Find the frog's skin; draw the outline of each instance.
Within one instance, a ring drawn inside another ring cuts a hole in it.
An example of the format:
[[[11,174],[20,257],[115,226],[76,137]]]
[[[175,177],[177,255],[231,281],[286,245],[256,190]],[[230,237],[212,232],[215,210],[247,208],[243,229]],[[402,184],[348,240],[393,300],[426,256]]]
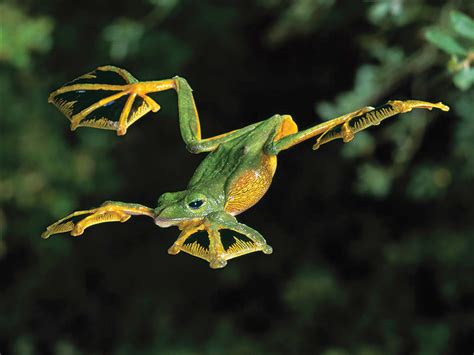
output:
[[[70,120],[72,130],[82,126],[115,130],[119,136],[125,135],[128,127],[150,111],[157,112],[161,107],[148,95],[173,88],[178,94],[179,122],[182,137],[190,153],[209,153],[198,167],[185,190],[161,195],[155,209],[138,204],[108,201],[97,208],[75,212],[49,226],[41,237],[46,238],[53,234],[67,232],[74,236],[80,236],[88,226],[108,222],[126,222],[131,216],[140,215],[151,217],[159,227],[177,226],[182,232],[168,251],[172,255],[183,251],[208,261],[211,268],[223,268],[228,260],[257,250],[271,255],[272,249],[259,232],[237,221],[236,216],[256,204],[269,189],[277,164],[277,155],[282,151],[313,137],[319,136],[312,149],[340,137],[345,142],[352,140],[354,134],[391,116],[410,111],[414,108],[450,110],[446,105],[415,100],[402,101],[394,100],[376,108],[368,106],[301,131],[289,115],[275,115],[266,120],[211,138],[201,139],[200,123],[191,89],[185,79],[178,77],[157,81],[140,82],[125,70],[111,66],[104,66],[73,80],[52,93],[49,98]],[[224,241],[220,230],[230,230],[233,234],[228,241]],[[204,242],[197,237],[200,230],[208,233]]]

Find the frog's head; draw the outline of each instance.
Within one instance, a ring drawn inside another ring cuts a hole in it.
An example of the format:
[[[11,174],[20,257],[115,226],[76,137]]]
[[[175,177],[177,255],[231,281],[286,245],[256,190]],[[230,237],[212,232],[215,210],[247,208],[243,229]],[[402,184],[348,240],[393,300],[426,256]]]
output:
[[[220,199],[214,196],[210,193],[200,192],[193,190],[187,190],[171,193],[165,193],[160,196],[155,212],[155,223],[159,226],[165,228],[171,226],[178,225],[185,222],[197,220],[201,220],[209,214],[217,211],[222,210]]]

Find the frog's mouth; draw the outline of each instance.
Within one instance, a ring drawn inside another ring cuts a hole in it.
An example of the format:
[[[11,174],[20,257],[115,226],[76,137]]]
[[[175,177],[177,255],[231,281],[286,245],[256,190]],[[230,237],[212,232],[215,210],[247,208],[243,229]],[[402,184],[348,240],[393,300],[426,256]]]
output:
[[[184,221],[188,220],[185,218],[167,218],[158,216],[154,218],[155,224],[162,228],[167,228],[169,227],[178,225]]]

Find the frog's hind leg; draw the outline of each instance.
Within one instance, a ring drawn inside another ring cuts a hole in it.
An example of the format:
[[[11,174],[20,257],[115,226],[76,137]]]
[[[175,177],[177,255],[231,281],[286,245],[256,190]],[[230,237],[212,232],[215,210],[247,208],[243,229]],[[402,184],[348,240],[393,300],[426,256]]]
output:
[[[289,148],[306,140],[319,135],[317,140],[312,149],[318,149],[321,145],[329,142],[335,139],[341,139],[345,142],[351,141],[356,133],[374,125],[378,125],[382,121],[389,117],[402,113],[408,112],[415,108],[421,108],[430,110],[434,107],[448,112],[449,107],[441,103],[433,103],[424,101],[414,100],[401,101],[399,100],[392,100],[383,105],[376,108],[368,106],[325,122],[310,128],[282,138],[273,142],[268,148],[269,153],[277,154],[281,151]]]
[[[213,137],[202,139],[201,134],[200,120],[191,88],[185,79],[177,76],[169,79],[154,81],[139,81],[126,70],[112,66],[102,66],[69,82],[50,94],[49,99],[71,122],[71,131],[79,127],[90,127],[102,129],[115,130],[119,136],[125,135],[130,126],[150,111],[155,112],[159,111],[161,107],[149,94],[173,89],[178,93],[179,124],[182,137],[189,151],[193,153],[212,151],[220,144],[236,137],[254,128],[255,124],[250,126]]]
[[[111,222],[126,222],[132,215],[143,215],[154,218],[154,214],[153,209],[139,204],[107,201],[100,206],[100,207],[74,212],[51,225],[47,227],[46,231],[42,233],[42,237],[45,239],[54,234],[69,232],[73,236],[78,236],[82,234],[86,228],[97,224]],[[83,216],[87,214],[87,216],[78,221],[74,221],[75,217]]]
[[[269,153],[278,154],[280,151],[285,150],[306,140],[329,131],[334,128],[344,124],[354,117],[358,116],[375,108],[368,106],[363,108],[341,116],[308,129],[291,134],[277,135],[273,141],[268,147]],[[348,131],[347,141],[353,138]]]

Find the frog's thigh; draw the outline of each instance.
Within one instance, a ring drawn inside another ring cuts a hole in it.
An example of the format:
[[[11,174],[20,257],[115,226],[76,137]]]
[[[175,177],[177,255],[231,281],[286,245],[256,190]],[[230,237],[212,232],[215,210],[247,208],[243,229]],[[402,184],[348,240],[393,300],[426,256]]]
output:
[[[292,117],[289,115],[282,115],[280,118],[279,126],[277,126],[276,131],[276,133],[273,139],[273,143],[281,139],[282,138],[298,132],[298,128]]]

